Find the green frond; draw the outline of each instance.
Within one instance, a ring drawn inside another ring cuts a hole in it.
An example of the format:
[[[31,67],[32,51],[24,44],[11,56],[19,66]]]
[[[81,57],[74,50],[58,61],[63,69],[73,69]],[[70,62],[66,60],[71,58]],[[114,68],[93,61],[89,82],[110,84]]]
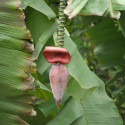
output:
[[[34,115],[36,114],[32,107],[28,105],[33,103],[32,97],[29,96],[26,91],[34,88],[32,84],[32,83],[34,79],[30,76],[25,73],[35,73],[36,71],[36,66],[34,62],[33,63],[34,58],[31,55],[34,49],[34,45],[24,40],[26,39],[31,40],[31,36],[29,32],[26,28],[24,20],[24,16],[23,12],[21,8],[21,4],[19,0],[3,0],[1,1],[0,2],[0,98],[0,124],[3,125],[19,125],[17,124],[24,125],[29,125],[17,116],[20,115]]]

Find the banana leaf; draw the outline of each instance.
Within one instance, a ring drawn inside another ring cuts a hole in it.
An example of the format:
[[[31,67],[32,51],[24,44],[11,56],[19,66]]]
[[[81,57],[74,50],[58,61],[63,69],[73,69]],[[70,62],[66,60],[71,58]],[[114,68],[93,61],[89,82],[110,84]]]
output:
[[[30,100],[32,103],[32,99],[26,91],[29,89],[33,89],[33,84],[32,86],[33,78],[26,74],[27,73],[36,73],[35,64],[33,61],[35,59],[32,57],[32,53],[34,49],[34,48],[33,44],[32,44],[27,41],[31,41],[31,36],[29,32],[26,28],[26,26],[24,20],[24,15],[21,6],[21,2],[18,0],[1,0],[0,3],[0,97],[1,95],[0,102],[0,124],[3,125],[17,125],[19,124],[28,125],[28,124],[18,116],[25,115],[35,115],[35,112],[29,104]]]

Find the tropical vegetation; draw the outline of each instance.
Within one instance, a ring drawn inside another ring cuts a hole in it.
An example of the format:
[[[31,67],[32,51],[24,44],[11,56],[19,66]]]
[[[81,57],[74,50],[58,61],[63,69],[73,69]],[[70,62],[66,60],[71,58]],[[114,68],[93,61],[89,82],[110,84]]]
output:
[[[67,6],[64,11],[66,15],[66,22],[64,40],[64,46],[69,52],[71,56],[71,60],[69,64],[66,65],[69,75],[68,84],[63,99],[59,108],[56,106],[50,86],[49,75],[50,68],[52,64],[46,61],[43,55],[44,46],[53,46],[57,45],[57,37],[59,0],[1,0],[0,3],[0,96],[0,125],[19,125],[17,124],[25,125],[121,125],[125,124],[125,49],[125,0],[67,0]]]

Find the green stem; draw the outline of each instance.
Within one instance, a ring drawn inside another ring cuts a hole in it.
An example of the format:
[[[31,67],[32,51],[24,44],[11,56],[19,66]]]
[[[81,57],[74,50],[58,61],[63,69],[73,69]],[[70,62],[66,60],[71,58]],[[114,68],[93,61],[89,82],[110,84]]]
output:
[[[59,14],[59,21],[58,26],[58,30],[57,34],[58,32],[57,37],[58,41],[57,42],[57,46],[59,47],[63,47],[64,45],[64,33],[65,21],[65,17],[64,10],[66,6],[66,0],[60,0]]]

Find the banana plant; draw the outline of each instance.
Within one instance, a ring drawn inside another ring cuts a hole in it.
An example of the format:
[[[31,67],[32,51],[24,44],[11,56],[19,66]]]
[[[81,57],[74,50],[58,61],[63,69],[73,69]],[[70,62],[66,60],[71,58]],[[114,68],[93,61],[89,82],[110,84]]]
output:
[[[123,122],[115,105],[113,100],[109,98],[105,91],[105,86],[102,80],[97,77],[89,68],[82,57],[77,49],[77,47],[71,38],[69,34],[65,27],[64,46],[69,52],[71,56],[71,60],[69,64],[66,65],[69,73],[68,85],[62,101],[60,107],[61,108],[57,108],[52,95],[49,82],[48,73],[50,69],[51,64],[46,61],[43,55],[43,51],[46,46],[53,46],[57,44],[57,34],[58,20],[53,10],[48,3],[52,1],[36,0],[21,0],[23,1],[15,0],[2,0],[0,3],[0,44],[0,52],[1,50],[0,59],[1,59],[0,64],[0,86],[1,84],[0,92],[1,96],[0,103],[0,121],[2,125],[11,125],[24,124],[39,125],[43,124],[54,125],[71,125],[69,124],[78,125],[116,125],[123,125]],[[34,96],[38,99],[37,100],[34,107],[37,112],[37,116],[32,107],[28,106],[29,104],[33,104]],[[23,10],[22,12],[20,1],[22,2],[22,6],[26,13],[26,24],[25,26]],[[35,116],[37,117],[33,117],[28,121],[26,117],[26,122],[22,119],[26,115]],[[35,50],[32,57],[33,47],[31,40],[31,36],[32,34],[33,42],[35,46]],[[33,79],[35,79],[35,90],[32,85]],[[33,55],[36,59],[36,66],[35,65]],[[31,74],[36,72],[36,68],[38,70],[35,75]],[[29,30],[31,33],[30,35]]]
[[[36,82],[40,88],[40,93],[42,93],[42,101],[37,103],[38,108],[45,117],[41,122],[47,120],[44,124],[51,125],[65,125],[73,124],[76,125],[78,124],[83,125],[92,125],[96,124],[102,125],[106,124],[111,125],[117,124],[122,125],[123,122],[114,103],[112,99],[108,97],[105,91],[105,87],[103,81],[98,78],[88,67],[77,49],[77,47],[73,41],[70,37],[70,35],[65,28],[64,42],[64,46],[69,52],[71,56],[71,61],[66,66],[68,70],[70,77],[69,77],[67,89],[59,109],[57,108],[53,98],[48,96],[50,92],[49,77],[49,72],[51,64],[46,61],[43,55],[43,51],[45,46],[52,46],[57,45],[58,37],[56,32],[58,25],[58,20],[54,15],[50,20],[50,15],[43,13],[48,11],[51,16],[52,17],[53,13],[53,9],[47,9],[50,2],[46,0],[46,5],[47,6],[42,7],[42,3],[45,1],[37,1],[34,5],[34,0],[26,0],[24,3],[26,7],[27,17],[26,22],[27,26],[31,33],[33,37],[33,41],[35,45],[35,52],[34,56],[37,58],[36,62],[38,71],[37,76],[37,80]],[[49,90],[45,90],[46,86]]]

